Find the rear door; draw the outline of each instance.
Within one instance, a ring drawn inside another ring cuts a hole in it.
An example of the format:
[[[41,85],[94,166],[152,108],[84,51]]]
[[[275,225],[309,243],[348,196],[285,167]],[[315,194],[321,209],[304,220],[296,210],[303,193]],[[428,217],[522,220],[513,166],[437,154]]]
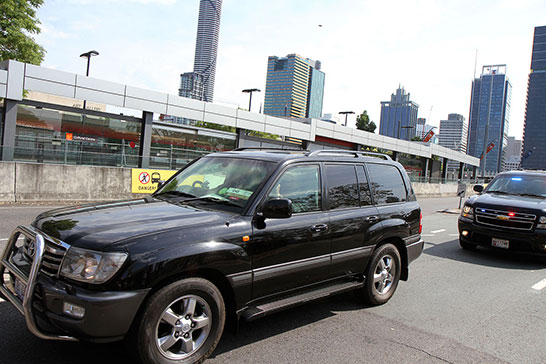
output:
[[[328,210],[330,220],[331,240],[331,259],[330,276],[334,278],[347,275],[362,273],[365,268],[373,247],[377,242],[380,232],[379,225],[379,215],[377,209],[372,204],[369,185],[363,165],[355,165],[351,163],[327,164],[325,166],[325,177],[327,190]]]

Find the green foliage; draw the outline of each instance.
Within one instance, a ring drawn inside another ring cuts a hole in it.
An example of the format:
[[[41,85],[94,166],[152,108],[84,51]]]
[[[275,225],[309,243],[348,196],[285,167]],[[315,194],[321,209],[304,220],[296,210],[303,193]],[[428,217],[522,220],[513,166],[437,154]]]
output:
[[[358,116],[356,120],[356,125],[357,129],[367,131],[372,133],[375,132],[376,127],[377,127],[375,123],[369,119],[369,117],[367,113],[367,110],[364,110],[362,114],[358,115]]]
[[[421,142],[422,140],[423,139],[417,136],[415,136],[411,138],[411,141],[417,141]]]
[[[44,48],[37,44],[31,35],[40,33],[39,21],[36,17],[36,9],[43,4],[43,0],[0,0],[0,60],[5,60],[10,59],[39,65],[43,59],[45,54]]]
[[[274,140],[278,140],[282,139],[277,135],[275,134],[266,133],[264,132],[248,130],[247,135],[260,138],[270,139]]]
[[[237,128],[223,125],[201,121],[196,121],[195,126],[200,127],[217,130],[225,131],[234,133],[236,130],[236,129]]]

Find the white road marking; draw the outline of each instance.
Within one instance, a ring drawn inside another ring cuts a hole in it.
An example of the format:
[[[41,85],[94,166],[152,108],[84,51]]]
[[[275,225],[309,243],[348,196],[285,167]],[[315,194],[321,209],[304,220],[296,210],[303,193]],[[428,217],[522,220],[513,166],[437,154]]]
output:
[[[421,234],[422,237],[430,237],[434,236],[434,234]]]
[[[543,279],[531,287],[531,288],[539,291],[545,288],[546,286],[546,279]]]
[[[459,234],[448,234],[451,236],[459,236]]]
[[[437,230],[431,231],[432,234],[434,234],[446,231],[446,229],[441,229]]]
[[[0,241],[6,241],[10,238],[0,238]]]

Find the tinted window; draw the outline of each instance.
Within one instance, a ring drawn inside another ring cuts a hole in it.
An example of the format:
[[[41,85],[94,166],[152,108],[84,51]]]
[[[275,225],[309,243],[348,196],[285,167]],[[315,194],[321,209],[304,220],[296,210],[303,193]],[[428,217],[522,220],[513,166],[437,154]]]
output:
[[[359,202],[358,185],[354,165],[326,165],[326,175],[328,190],[329,209],[334,209],[352,207],[359,207]]]
[[[268,198],[286,198],[292,201],[293,212],[297,213],[317,211],[321,211],[321,197],[320,188],[319,165],[305,165],[292,167],[286,170],[276,183],[269,194]]]
[[[363,166],[358,166],[357,169],[357,174],[359,187],[360,197],[360,202],[361,206],[365,206],[370,205],[372,204],[368,181]]]
[[[393,203],[406,201],[406,189],[399,170],[395,167],[390,165],[368,164],[368,168],[373,190],[374,199],[377,204]]]

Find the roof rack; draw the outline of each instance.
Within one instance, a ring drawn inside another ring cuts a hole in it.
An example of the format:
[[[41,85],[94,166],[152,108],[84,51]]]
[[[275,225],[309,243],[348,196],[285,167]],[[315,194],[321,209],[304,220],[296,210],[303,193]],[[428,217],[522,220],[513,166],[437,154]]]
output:
[[[325,154],[350,154],[354,156],[356,158],[358,158],[362,156],[370,156],[383,158],[386,160],[392,160],[392,159],[389,155],[381,153],[372,152],[364,151],[359,151],[337,150],[318,150],[320,151],[315,151],[308,154],[309,157],[318,156],[316,155]]]
[[[281,148],[263,147],[241,147],[237,148],[230,151],[237,151],[256,150],[266,150],[278,152],[287,151],[293,151],[304,152],[307,150],[299,149],[285,149]]]

